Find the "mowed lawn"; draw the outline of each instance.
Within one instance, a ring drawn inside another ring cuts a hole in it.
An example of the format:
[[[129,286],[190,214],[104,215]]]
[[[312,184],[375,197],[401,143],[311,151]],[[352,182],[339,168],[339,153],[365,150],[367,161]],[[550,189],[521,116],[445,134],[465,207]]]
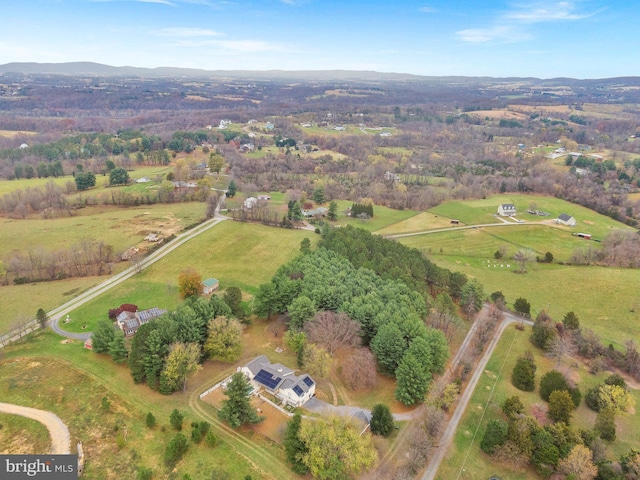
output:
[[[0,335],[7,331],[12,330],[35,318],[38,309],[42,308],[47,312],[65,303],[86,290],[100,283],[106,278],[93,276],[67,279],[51,282],[42,282],[19,285],[0,286],[0,295],[2,299],[2,307],[0,311]]]
[[[519,249],[529,249],[535,252],[537,256],[544,257],[546,252],[551,252],[557,261],[568,261],[575,249],[589,246],[599,249],[601,244],[572,236],[569,228],[552,225],[538,225],[514,224],[507,226],[498,226],[430,233],[425,235],[419,235],[398,239],[403,243],[432,253],[448,256],[465,257],[468,262],[471,258],[475,262],[483,260],[494,259],[495,252],[500,248],[506,248],[507,257],[511,257]]]
[[[531,415],[534,404],[546,407],[546,403],[540,398],[538,389],[540,377],[549,370],[556,368],[556,364],[531,345],[528,339],[531,333],[530,327],[520,332],[512,325],[505,331],[484,372],[475,390],[449,449],[436,477],[440,480],[454,479],[469,480],[488,478],[494,475],[503,478],[518,480],[542,478],[532,468],[518,470],[507,464],[499,462],[481,451],[479,445],[489,420],[501,417],[501,406],[506,398],[517,394],[525,406],[525,412]],[[617,440],[608,446],[608,458],[615,461],[632,447],[637,447],[638,438],[637,433],[640,429],[640,416],[636,413],[621,413],[616,417],[617,433]],[[537,366],[535,392],[524,392],[514,388],[510,381],[511,373],[518,357],[528,350],[533,352]],[[590,374],[586,365],[578,361],[577,366],[569,368],[570,374],[583,394],[589,389],[603,382],[609,373],[605,372],[595,375]],[[596,415],[583,401],[573,414],[572,425],[582,429],[593,429]],[[636,403],[640,400],[640,391],[632,390]],[[568,366],[568,360],[564,360],[560,367],[564,371]]]
[[[451,219],[428,212],[422,212],[405,220],[394,223],[375,231],[375,233],[384,236],[419,232],[456,226],[460,226],[462,224],[454,225],[451,224]]]
[[[552,197],[529,195],[508,194],[510,195],[498,195],[479,200],[446,202],[428,211],[434,214],[444,216],[451,219],[457,219],[466,224],[470,225],[488,223],[498,223],[493,215],[497,213],[498,206],[503,203],[511,203],[515,205],[517,210],[517,218],[529,222],[534,222],[556,218],[563,213],[573,216],[577,221],[576,227],[566,230],[590,233],[596,238],[602,239],[612,230],[617,228],[630,230],[632,228],[587,208],[576,204]],[[549,213],[550,217],[544,217],[532,215],[526,212],[532,203],[536,204],[536,209]]]
[[[421,213],[413,210],[395,210],[387,207],[374,205],[374,216],[370,219],[362,219],[347,217],[345,213],[346,209],[351,206],[356,202],[338,200],[338,216],[337,225],[347,225],[347,224],[373,232],[405,220]]]
[[[71,313],[71,323],[65,327],[72,331],[90,331],[99,318],[104,318],[110,308],[114,308],[123,303],[134,303],[141,309],[156,307],[175,310],[180,301],[178,289],[178,276],[185,268],[192,267],[205,278],[212,277],[219,279],[221,289],[235,286],[252,295],[256,293],[259,285],[268,282],[280,266],[298,254],[301,240],[309,237],[314,244],[318,237],[314,232],[269,227],[258,224],[224,221],[183,245],[140,273]]]

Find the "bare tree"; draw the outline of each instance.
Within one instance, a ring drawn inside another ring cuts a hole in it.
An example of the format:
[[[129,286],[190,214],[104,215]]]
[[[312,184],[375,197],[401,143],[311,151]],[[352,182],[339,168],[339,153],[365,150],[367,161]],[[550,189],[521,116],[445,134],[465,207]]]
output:
[[[575,355],[577,351],[577,347],[573,337],[570,333],[566,332],[564,335],[557,335],[552,339],[550,347],[546,355],[556,361],[556,366],[559,367],[564,357],[571,357]]]
[[[528,249],[520,249],[514,254],[513,259],[517,263],[519,267],[518,272],[521,273],[526,273],[527,269],[527,265],[531,262],[535,260],[535,254],[532,250]]]
[[[361,330],[360,326],[356,321],[351,320],[347,314],[328,311],[323,311],[317,313],[313,318],[305,324],[304,330],[309,341],[323,345],[329,354],[334,354],[341,346],[358,347],[361,343]]]
[[[353,389],[373,389],[377,384],[377,377],[375,357],[369,349],[363,348],[357,348],[352,354],[347,357],[342,366],[342,375],[346,383]]]

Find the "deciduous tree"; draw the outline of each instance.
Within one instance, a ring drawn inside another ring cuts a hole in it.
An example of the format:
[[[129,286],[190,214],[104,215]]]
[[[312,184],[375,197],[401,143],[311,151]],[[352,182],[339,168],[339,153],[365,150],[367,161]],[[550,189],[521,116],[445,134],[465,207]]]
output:
[[[347,385],[352,389],[372,389],[377,385],[378,381],[375,358],[369,349],[365,348],[359,348],[352,351],[350,355],[346,357],[342,366],[341,374]]]
[[[202,290],[202,276],[193,268],[187,268],[180,273],[178,277],[178,285],[181,298],[185,299],[189,297],[199,295]]]
[[[594,464],[591,450],[587,447],[583,445],[575,445],[567,457],[560,460],[558,466],[558,470],[569,477],[582,480],[594,480],[598,473],[598,469]]]
[[[311,474],[315,477],[324,480],[348,480],[377,464],[378,456],[373,444],[371,435],[367,434],[360,435],[360,430],[341,417],[332,417],[327,420],[307,421],[302,423],[302,427],[299,435],[307,450],[303,457],[304,464],[308,466]]]
[[[202,368],[199,363],[201,355],[200,345],[197,343],[183,343],[179,342],[171,345],[169,351],[166,361],[165,367],[162,373],[162,377],[161,382],[168,387],[170,392],[178,390],[180,387],[184,392],[186,389],[187,381],[190,376]]]
[[[331,356],[327,353],[325,349],[314,344],[306,344],[303,350],[303,364],[306,370],[312,375],[320,377],[326,377],[329,373],[332,363]]]
[[[238,359],[241,353],[241,336],[243,328],[239,321],[222,316],[209,320],[208,327],[208,334],[204,346],[204,352],[211,360],[219,360],[227,362],[232,362]]]
[[[304,330],[309,341],[323,346],[331,356],[341,347],[356,347],[360,345],[361,328],[358,323],[350,319],[348,315],[344,313],[338,313],[330,311],[323,311],[315,314],[313,318],[305,323]]]

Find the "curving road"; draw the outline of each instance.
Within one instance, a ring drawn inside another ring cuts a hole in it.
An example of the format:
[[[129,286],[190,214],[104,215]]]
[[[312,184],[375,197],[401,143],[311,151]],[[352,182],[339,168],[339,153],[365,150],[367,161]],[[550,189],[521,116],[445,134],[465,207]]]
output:
[[[61,319],[66,315],[80,306],[128,279],[159,260],[188,241],[228,218],[219,214],[220,205],[218,205],[214,217],[179,235],[174,239],[156,250],[136,264],[102,282],[98,285],[89,289],[68,302],[46,313],[50,320],[50,326],[57,333],[62,336],[83,341],[91,337],[91,332],[75,333],[65,331],[59,324]],[[10,332],[0,337],[0,348],[39,328],[37,320],[33,320],[24,328]]]
[[[433,480],[453,439],[459,423],[465,411],[480,378],[497,344],[506,328],[511,324],[523,322],[529,325],[533,325],[533,322],[529,320],[523,320],[522,318],[508,312],[504,312],[504,318],[498,329],[489,344],[486,350],[476,365],[470,380],[460,398],[452,416],[449,421],[438,446],[435,451],[424,473],[420,480]],[[465,349],[461,347],[458,353],[462,352]]]
[[[67,427],[58,416],[51,412],[17,405],[0,402],[0,412],[3,413],[18,415],[35,420],[45,425],[50,433],[51,441],[51,454],[70,454],[70,434]]]

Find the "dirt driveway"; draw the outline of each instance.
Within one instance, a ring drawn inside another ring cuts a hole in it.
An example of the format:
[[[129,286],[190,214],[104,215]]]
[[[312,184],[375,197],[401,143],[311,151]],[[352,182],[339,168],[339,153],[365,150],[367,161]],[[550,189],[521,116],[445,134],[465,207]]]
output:
[[[70,454],[70,434],[67,427],[58,416],[50,412],[42,410],[10,404],[0,402],[0,412],[3,413],[19,415],[25,417],[38,421],[45,425],[49,431],[51,438],[51,454]]]

